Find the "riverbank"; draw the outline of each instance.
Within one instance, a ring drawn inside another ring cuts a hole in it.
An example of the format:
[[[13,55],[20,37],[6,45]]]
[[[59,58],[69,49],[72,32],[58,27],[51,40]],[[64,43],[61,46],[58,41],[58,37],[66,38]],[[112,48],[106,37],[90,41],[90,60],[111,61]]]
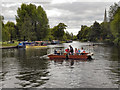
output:
[[[1,42],[0,45],[0,49],[6,49],[13,48],[17,48],[18,42],[19,41],[14,41],[14,43],[6,42]]]
[[[0,49],[6,49],[17,48],[19,43],[18,41],[9,42],[7,41],[5,42],[0,42]],[[55,44],[60,44],[68,42],[66,41],[61,41],[59,42],[52,42],[50,43],[51,45],[52,43]],[[48,42],[49,42],[51,41],[46,41],[44,41],[48,43],[49,44],[49,43]],[[56,39],[56,41],[57,41],[57,40]]]
[[[6,49],[17,48],[17,46],[11,46],[1,47],[0,45],[0,49]]]
[[[18,41],[10,42],[6,42],[8,41],[0,43],[2,44],[2,47],[6,47],[17,46],[19,42]]]

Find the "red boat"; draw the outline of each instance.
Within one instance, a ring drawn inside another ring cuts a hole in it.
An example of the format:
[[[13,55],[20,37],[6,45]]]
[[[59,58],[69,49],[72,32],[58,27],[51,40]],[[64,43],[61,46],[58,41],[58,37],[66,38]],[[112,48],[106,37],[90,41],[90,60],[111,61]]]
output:
[[[82,60],[93,59],[90,57],[94,54],[83,53],[85,54],[77,55],[65,55],[67,54],[62,55],[58,55],[52,54],[47,56],[52,60],[55,59],[73,59],[80,60],[78,59]]]

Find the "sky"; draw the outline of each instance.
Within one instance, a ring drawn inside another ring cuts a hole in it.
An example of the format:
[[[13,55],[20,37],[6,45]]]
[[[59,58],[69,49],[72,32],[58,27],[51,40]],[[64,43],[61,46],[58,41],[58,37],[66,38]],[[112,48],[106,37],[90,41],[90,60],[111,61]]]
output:
[[[18,7],[20,7],[22,3],[30,4],[31,3],[36,5],[37,6],[41,5],[46,12],[47,16],[49,20],[49,24],[51,28],[59,24],[59,23],[63,23],[67,25],[67,27],[66,32],[67,30],[70,34],[71,32],[75,35],[77,34],[81,27],[81,25],[85,25],[89,26],[93,24],[96,21],[100,23],[104,20],[104,16],[105,8],[106,8],[108,14],[109,7],[115,3],[116,1],[116,3],[120,2],[119,0],[11,0],[3,0],[2,3],[2,12],[0,9],[0,14],[1,12],[4,17],[4,23],[7,23],[7,21],[11,21],[16,23],[15,16],[16,14],[17,16],[17,11]]]

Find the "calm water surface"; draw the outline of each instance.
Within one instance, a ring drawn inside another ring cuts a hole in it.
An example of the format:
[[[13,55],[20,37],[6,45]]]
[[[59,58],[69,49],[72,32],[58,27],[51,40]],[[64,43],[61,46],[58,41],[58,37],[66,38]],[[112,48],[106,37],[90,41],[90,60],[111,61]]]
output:
[[[120,64],[119,59],[120,61],[119,52],[120,54],[120,49],[116,47],[106,46],[107,45],[102,45],[88,46],[92,44],[90,43],[83,43],[75,41],[72,43],[66,43],[59,45],[51,45],[50,44],[49,49],[6,49],[2,50],[2,61],[1,59],[2,65],[0,65],[2,69],[0,73],[0,83],[2,88],[28,88],[32,87],[41,88],[116,88],[119,86],[120,82],[119,78],[120,76],[120,70],[119,66]],[[69,45],[71,45],[75,48],[79,48],[84,47],[87,52],[92,52],[94,53],[93,60],[89,61],[83,60],[48,60],[41,58],[43,56],[53,52],[53,51],[56,47],[57,49],[61,48],[66,49]]]

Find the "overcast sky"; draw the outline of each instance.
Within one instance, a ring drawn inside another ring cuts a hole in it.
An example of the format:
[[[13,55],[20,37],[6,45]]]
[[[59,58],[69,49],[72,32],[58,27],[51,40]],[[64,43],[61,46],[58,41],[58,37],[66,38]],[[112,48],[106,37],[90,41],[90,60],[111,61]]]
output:
[[[55,26],[59,23],[61,22],[66,24],[68,26],[66,30],[70,32],[71,34],[71,32],[75,35],[77,34],[80,29],[81,25],[87,25],[89,26],[93,24],[95,22],[93,21],[98,21],[100,23],[102,22],[104,18],[104,12],[106,7],[107,11],[108,11],[110,6],[114,4],[115,2],[117,3],[120,1],[118,0],[11,0],[6,0],[2,1],[2,14],[4,17],[4,22],[11,21],[15,22],[15,15],[17,15],[17,11],[18,7],[20,7],[22,3],[26,3],[27,4],[31,3],[36,5],[37,6],[41,5],[43,7],[47,14],[49,21],[50,28]],[[1,14],[1,10],[0,12]]]

